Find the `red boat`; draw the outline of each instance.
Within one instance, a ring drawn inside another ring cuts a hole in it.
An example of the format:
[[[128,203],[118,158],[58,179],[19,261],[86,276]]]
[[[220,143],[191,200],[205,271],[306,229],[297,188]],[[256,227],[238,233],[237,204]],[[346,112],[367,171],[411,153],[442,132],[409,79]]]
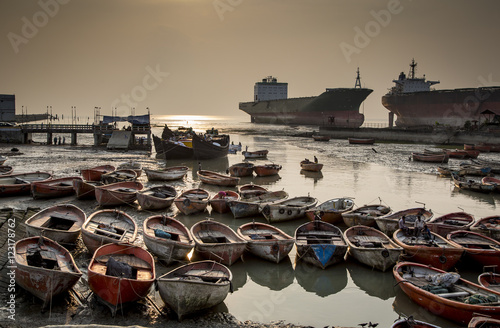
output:
[[[475,219],[473,215],[465,212],[453,212],[434,218],[427,222],[427,225],[431,231],[445,238],[446,238],[448,234],[454,231],[461,230],[469,230],[470,226],[473,224]]]
[[[101,165],[103,166],[99,166],[87,169],[82,169],[81,172],[82,178],[87,181],[101,181],[102,174],[106,174],[112,172],[116,169],[115,166],[109,165]]]
[[[488,176],[481,178],[481,181],[483,184],[492,185],[495,187],[494,190],[496,192],[500,192],[500,179]]]
[[[99,186],[95,188],[95,194],[97,202],[102,206],[111,206],[127,204],[133,203],[136,199],[136,193],[143,189],[143,185],[139,182],[133,181],[127,181],[125,182],[120,182],[107,185]]]
[[[73,188],[75,192],[77,199],[95,199],[95,187],[98,186],[102,186],[103,184],[102,182],[98,181],[87,181],[80,179],[74,179],[73,182]]]
[[[500,292],[500,274],[491,272],[484,272],[478,276],[478,281],[480,285],[496,292]]]
[[[348,138],[349,144],[366,144],[370,145],[374,144],[375,140],[372,138]]]
[[[489,317],[481,316],[476,316],[471,319],[471,320],[468,325],[468,328],[499,328],[500,326],[500,320],[494,319]]]
[[[276,164],[266,164],[262,165],[255,165],[253,169],[257,176],[261,176],[259,177],[266,176],[277,175],[281,169],[282,168],[280,165]]]
[[[470,226],[470,230],[487,236],[496,240],[500,242],[500,216],[488,216],[477,220],[474,224]]]
[[[73,180],[81,180],[81,177],[65,177],[56,179],[34,182],[31,185],[31,194],[34,199],[51,198],[63,197],[71,195],[75,193],[73,186]]]
[[[33,172],[29,173],[25,173],[6,175],[0,177],[0,197],[5,197],[21,195],[29,195],[31,191],[31,184],[36,181],[43,181],[48,180],[52,178],[52,174],[45,172]]]
[[[181,193],[181,195],[174,200],[174,203],[181,213],[185,215],[188,215],[205,211],[207,207],[210,196],[209,192],[203,189],[198,188],[196,189],[190,189],[185,191]]]
[[[464,150],[476,150],[482,152],[490,152],[491,148],[491,146],[483,144],[464,144]]]
[[[480,152],[479,150],[469,150],[463,149],[465,150],[456,149],[452,149],[454,150],[445,150],[445,151],[451,159],[452,158],[464,159],[471,158],[475,159],[479,156]]]
[[[198,170],[197,173],[198,177],[203,183],[213,185],[228,187],[233,187],[237,185],[240,179],[239,177],[230,176],[218,173],[213,171],[203,170]]]
[[[155,280],[155,265],[154,260],[151,254],[140,247],[127,244],[108,244],[100,247],[96,250],[92,258],[88,267],[88,281],[90,288],[99,299],[110,308],[113,317],[115,315],[118,308],[122,304],[136,301],[146,297]]]
[[[412,152],[411,156],[412,156],[413,161],[427,162],[438,163],[446,163],[450,160],[448,154],[444,153],[440,154],[434,154],[424,153]]]
[[[211,205],[212,210],[218,213],[225,213],[230,212],[230,209],[227,203],[228,201],[239,200],[240,200],[240,196],[237,192],[230,190],[223,190],[225,191],[221,191],[209,200],[209,204]]]
[[[259,185],[250,184],[241,185],[238,189],[241,199],[245,199],[250,198],[264,194],[269,192],[270,191],[266,188]]]
[[[500,299],[500,293],[489,290],[476,284],[458,277],[456,273],[451,274],[433,267],[422,264],[407,262],[399,262],[393,269],[393,274],[397,283],[406,295],[414,302],[423,307],[435,315],[441,316],[462,325],[467,325],[474,315],[479,314],[483,314],[496,319],[500,319],[500,303],[496,300]],[[442,285],[435,289],[436,294],[426,290],[423,288],[430,289],[432,280],[448,280],[447,288]],[[480,294],[484,298],[492,300],[481,304],[472,304],[477,296],[476,294]],[[426,277],[431,278],[430,282]]]
[[[483,266],[492,266],[492,265],[500,267],[500,242],[481,234],[469,231],[459,231],[455,231],[448,234],[447,239],[458,247],[463,247],[465,250],[465,256],[482,265]]]

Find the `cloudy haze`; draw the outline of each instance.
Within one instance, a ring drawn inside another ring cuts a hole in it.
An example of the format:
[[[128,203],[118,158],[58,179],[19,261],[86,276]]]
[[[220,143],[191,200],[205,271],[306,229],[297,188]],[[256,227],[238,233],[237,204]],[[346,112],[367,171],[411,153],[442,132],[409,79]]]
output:
[[[364,112],[367,120],[386,119],[388,111],[381,105],[380,99],[401,71],[407,72],[412,57],[418,62],[417,75],[440,81],[437,89],[472,87],[483,85],[500,85],[499,48],[498,33],[500,29],[500,1],[424,0],[420,1],[260,0],[43,0],[36,1],[0,0],[1,36],[0,93],[15,94],[18,114],[23,106],[31,113],[42,113],[51,105],[54,113],[70,115],[72,106],[76,106],[78,116],[92,116],[94,107],[101,107],[101,114],[111,115],[113,107],[118,107],[118,114],[129,115],[131,105],[137,114],[145,114],[147,106],[156,115],[171,115],[178,114],[247,116],[237,108],[239,102],[253,100],[253,84],[269,74],[289,84],[288,97],[317,96],[326,88],[354,87],[356,68],[360,68],[363,86],[375,90],[364,103]]]

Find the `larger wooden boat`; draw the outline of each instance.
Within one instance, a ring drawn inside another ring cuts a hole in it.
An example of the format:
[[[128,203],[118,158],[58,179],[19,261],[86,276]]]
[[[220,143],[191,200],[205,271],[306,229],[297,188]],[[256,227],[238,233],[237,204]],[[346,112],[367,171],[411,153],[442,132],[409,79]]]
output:
[[[402,318],[395,321],[391,326],[391,328],[442,328],[439,326],[437,326],[423,321],[417,320],[411,316],[407,318]]]
[[[119,182],[134,181],[136,180],[138,176],[136,171],[131,169],[117,169],[117,170],[104,174],[101,177],[102,182],[106,184],[111,184]]]
[[[456,273],[451,274],[439,269],[422,264],[406,262],[400,262],[393,267],[393,274],[397,283],[406,295],[414,302],[423,307],[435,315],[441,316],[462,325],[467,325],[475,314],[485,314],[496,319],[500,319],[500,303],[498,302],[500,293],[494,292],[471,282],[458,277]],[[484,300],[484,303],[477,303],[478,299]],[[427,290],[435,291],[434,293]]]
[[[188,254],[192,251],[194,244],[190,231],[183,223],[173,218],[163,215],[155,215],[147,218],[143,224],[143,239],[146,246],[151,252],[168,265],[169,264],[175,261],[188,261]]]
[[[432,218],[433,214],[431,211],[426,209],[422,207],[423,208],[412,208],[403,210],[375,218],[375,221],[379,229],[387,235],[392,236],[395,231],[399,229],[399,221],[404,215],[407,227],[413,227],[417,217],[421,216],[424,221],[428,221]]]
[[[124,212],[112,209],[98,210],[90,215],[82,226],[82,239],[88,249],[92,253],[99,247],[105,244],[114,243],[131,243],[135,240],[137,233],[137,226],[133,218]]]
[[[32,182],[39,181],[43,181],[48,180],[52,178],[52,174],[45,172],[32,172],[28,173],[24,173],[14,174],[4,176],[0,176],[0,197],[16,196],[21,195],[29,195],[31,191],[31,186]]]
[[[348,228],[344,233],[344,236],[349,246],[348,254],[360,262],[372,268],[380,270],[384,272],[392,267],[399,259],[403,251],[403,248],[395,243],[386,235],[380,231],[370,227],[359,225]]]
[[[287,221],[300,218],[305,216],[306,211],[314,207],[317,203],[317,199],[313,197],[307,196],[301,196],[295,197],[274,203],[268,204],[261,206],[261,211],[264,216],[269,223],[274,223],[278,222]]]
[[[31,194],[34,199],[43,199],[52,198],[63,197],[71,195],[75,193],[73,186],[73,180],[81,180],[81,177],[66,177],[62,178],[54,179],[42,181],[36,181],[31,183]]]
[[[124,182],[120,182],[107,185],[99,186],[95,187],[95,193],[96,199],[99,205],[104,206],[112,206],[128,204],[132,203],[136,200],[136,196],[137,192],[143,189],[142,183],[134,181],[128,181]]]
[[[372,138],[348,138],[349,145],[350,144],[358,144],[371,145],[375,143],[375,140]]]
[[[323,164],[315,162],[313,162],[307,159],[300,161],[300,165],[301,169],[305,171],[318,172],[323,168]]]
[[[467,190],[484,193],[490,193],[494,191],[495,191],[495,185],[482,183],[481,181],[476,181],[472,179],[467,179],[469,178],[459,176],[456,174],[452,173],[451,175],[454,185],[458,188],[463,190]]]
[[[247,242],[247,250],[256,256],[275,263],[279,263],[286,257],[287,257],[294,245],[294,239],[283,231],[271,225],[255,222],[251,222],[241,225],[237,230],[237,234]]]
[[[149,169],[145,168],[143,169],[147,177],[148,181],[170,181],[183,179],[186,175],[189,169],[187,166],[172,166],[174,167],[169,167],[157,170]]]
[[[228,187],[233,187],[237,185],[240,179],[241,178],[226,175],[211,171],[205,170],[200,170],[198,171],[197,172],[198,178],[204,183],[214,185]]]
[[[141,163],[136,161],[131,160],[119,164],[117,168],[117,170],[134,170],[137,175],[137,177],[140,177],[142,174],[142,165]]]
[[[243,200],[228,201],[227,203],[234,217],[235,218],[239,218],[259,215],[261,212],[261,207],[266,205],[284,200],[288,198],[288,193],[283,190],[279,191],[269,192]]]
[[[495,266],[500,267],[500,242],[481,234],[470,231],[459,231],[454,231],[447,235],[447,239],[453,244],[458,247],[463,247],[465,251],[465,256],[469,258],[483,266]]]
[[[77,283],[82,274],[76,265],[70,252],[66,249],[50,239],[43,237],[31,237],[22,239],[15,243],[14,247],[15,273],[15,280],[17,284],[28,291],[35,296],[43,301],[42,309],[46,309],[50,304],[51,298],[67,291]]]
[[[470,230],[487,236],[496,240],[500,242],[500,216],[489,216],[480,219],[476,221],[470,226]]]
[[[427,222],[427,225],[431,231],[440,235],[441,236],[446,238],[448,234],[454,231],[461,230],[468,230],[475,220],[473,215],[465,212],[453,212],[432,219]]]
[[[254,165],[255,164],[251,163],[241,162],[243,163],[237,163],[232,165],[228,168],[227,173],[235,177],[241,177],[252,176],[253,174],[253,169]]]
[[[500,320],[498,319],[494,319],[488,316],[482,316],[478,315],[480,316],[474,316],[469,322],[467,327],[470,328],[499,328],[500,326]]]
[[[500,293],[500,274],[492,272],[483,272],[485,273],[481,273],[478,277],[478,283],[482,286],[495,292],[496,292]]]
[[[100,165],[102,166],[92,167],[94,168],[83,169],[80,171],[82,176],[83,180],[88,181],[101,181],[102,174],[106,174],[115,171],[116,167],[112,165]]]
[[[296,229],[295,234],[295,239],[297,254],[297,259],[324,269],[331,265],[344,261],[344,258],[348,249],[348,245],[341,230],[337,227],[331,224],[317,220],[303,224]]]
[[[322,221],[334,224],[338,223],[342,221],[342,214],[353,209],[354,201],[350,198],[335,198],[326,201],[316,206],[306,210],[305,214],[309,220],[314,221],[316,215],[320,215]]]
[[[281,165],[275,164],[265,164],[261,165],[255,165],[253,169],[257,176],[261,177],[266,176],[270,176],[279,174],[279,171],[282,169]]]
[[[156,158],[160,158],[165,160],[180,159],[189,159],[193,158],[194,152],[192,146],[192,139],[189,139],[189,142],[184,142],[180,140],[176,141],[158,137],[153,134],[153,140],[156,152],[157,153]]]
[[[235,231],[225,224],[211,220],[204,220],[196,223],[190,229],[192,235],[195,242],[195,249],[203,258],[216,261],[229,266],[231,265],[239,259],[245,250],[246,246],[246,241],[237,235]]]
[[[195,159],[209,159],[218,158],[222,157],[227,156],[230,142],[230,138],[229,135],[217,135],[201,137],[197,134],[193,134],[192,140],[194,155]]]
[[[230,212],[230,208],[229,207],[228,202],[232,201],[236,201],[240,200],[240,196],[237,192],[230,190],[225,190],[219,192],[215,195],[209,200],[209,203],[213,211],[217,212],[218,213],[225,213]]]
[[[95,199],[95,187],[98,186],[102,186],[103,184],[102,182],[98,181],[87,181],[80,179],[74,179],[72,183],[76,196],[77,199]]]
[[[328,141],[332,138],[328,135],[312,135],[312,137],[314,140],[315,141]]]
[[[223,265],[213,261],[199,261],[182,266],[167,273],[157,279],[157,282],[160,295],[163,300],[177,315],[180,322],[185,315],[208,309],[223,302],[231,290],[232,273],[228,268]]]
[[[436,154],[424,153],[412,152],[411,155],[413,161],[425,162],[440,163],[446,163],[449,161],[449,157],[447,153],[438,153],[440,154],[434,153]]]
[[[380,204],[373,204],[371,205],[365,205],[352,210],[341,213],[343,221],[346,226],[351,227],[358,225],[362,225],[366,226],[375,227],[376,225],[375,219],[377,218],[392,213],[391,207]]]
[[[257,196],[264,194],[269,192],[270,191],[266,188],[262,186],[253,184],[245,184],[240,186],[239,185],[238,191],[240,195],[240,198],[243,200]]]
[[[480,151],[476,150],[471,150],[451,149],[447,149],[445,150],[444,150],[448,155],[450,158],[465,159],[472,158],[474,159],[478,157],[480,153]]]
[[[252,151],[244,150],[246,151],[242,151],[243,156],[244,154],[245,159],[258,159],[267,158],[268,152],[269,152],[268,150],[264,150]]]
[[[483,184],[487,184],[492,185],[495,187],[494,190],[496,192],[500,192],[500,179],[494,177],[486,176],[481,179],[481,183]]]
[[[464,252],[464,248],[451,243],[446,239],[436,234],[431,232],[431,238],[427,239],[423,235],[415,236],[409,236],[402,230],[400,229],[393,233],[393,241],[404,249],[406,257],[416,262],[426,264],[442,270],[449,270],[455,266],[462,256]]]
[[[100,247],[95,251],[88,267],[88,283],[90,288],[99,299],[102,302],[110,308],[113,318],[120,305],[139,300],[146,297],[156,278],[154,260],[150,253],[140,247],[127,244],[108,244]]]
[[[185,215],[188,215],[205,211],[208,205],[210,198],[209,192],[203,189],[198,188],[196,189],[190,189],[185,191],[181,193],[181,195],[174,200],[174,203],[181,213]]]
[[[143,210],[156,210],[165,209],[171,206],[177,196],[177,192],[175,188],[166,184],[161,186],[156,186],[145,189],[137,192],[136,196],[139,204]]]
[[[25,224],[26,228],[26,232],[28,236],[43,236],[62,244],[75,244],[81,232],[81,228],[86,219],[86,214],[77,206],[69,204],[61,204],[46,208],[38,212],[26,220]]]

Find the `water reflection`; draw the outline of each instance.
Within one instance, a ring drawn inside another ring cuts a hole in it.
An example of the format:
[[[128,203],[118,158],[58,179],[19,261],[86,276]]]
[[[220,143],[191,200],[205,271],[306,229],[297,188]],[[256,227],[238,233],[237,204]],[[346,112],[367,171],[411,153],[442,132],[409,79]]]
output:
[[[368,267],[350,260],[348,264],[347,269],[351,278],[356,286],[357,286],[371,296],[377,297],[384,300],[394,297],[395,293],[393,286],[395,282],[391,271],[387,272],[382,272],[377,270],[373,270]]]
[[[300,174],[305,176],[307,178],[313,179],[315,183],[323,178],[323,175],[321,171],[317,172],[308,171],[302,170],[300,170]]]
[[[495,199],[492,194],[488,194],[476,192],[468,190],[464,190],[454,186],[450,195],[451,195],[452,198],[457,197],[464,195],[473,199],[477,200],[478,202],[485,203],[491,205],[495,205]]]
[[[314,293],[322,298],[339,292],[346,287],[348,279],[347,278],[346,263],[340,263],[323,270],[303,262],[296,259],[295,272],[295,276],[300,286],[302,287],[308,292]]]
[[[287,287],[294,282],[294,271],[290,257],[287,257],[279,263],[274,263],[260,259],[250,254],[245,253],[244,256],[243,261],[249,277],[256,283],[262,286],[267,287],[272,290],[279,291]]]
[[[254,185],[255,184],[262,185],[272,185],[274,184],[281,179],[281,177],[278,173],[277,175],[267,176],[257,176],[253,178]]]

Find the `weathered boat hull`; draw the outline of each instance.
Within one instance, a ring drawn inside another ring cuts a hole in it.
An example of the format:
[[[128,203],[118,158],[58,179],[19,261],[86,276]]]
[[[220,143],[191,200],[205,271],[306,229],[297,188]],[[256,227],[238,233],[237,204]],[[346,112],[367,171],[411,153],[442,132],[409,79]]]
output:
[[[143,210],[158,210],[168,208],[173,204],[174,200],[177,195],[175,188],[167,185],[161,186],[153,187],[137,192],[136,197],[139,204]]]
[[[346,212],[352,209],[354,205],[353,199],[347,198],[336,198],[324,202],[319,205],[307,210],[305,214],[310,221],[314,221],[316,214],[321,214],[321,220],[328,223],[332,224],[336,224],[342,221],[342,213]]]
[[[223,175],[215,172],[204,170],[199,170],[197,173],[198,177],[202,182],[207,184],[228,187],[233,187],[237,185],[240,179],[241,178]]]
[[[109,165],[103,165],[101,166],[100,166],[88,169],[83,169],[82,168],[81,173],[83,180],[88,181],[92,181],[96,182],[101,180],[102,175],[105,174],[112,172],[116,169],[115,166]]]
[[[452,213],[449,213],[442,216],[431,219],[427,224],[427,225],[432,232],[436,233],[441,236],[446,238],[448,234],[458,230],[468,230],[475,220],[473,215],[463,212],[456,212]]]
[[[133,203],[136,199],[136,192],[143,189],[143,185],[139,182],[131,181],[125,182],[120,182],[112,184],[100,186],[95,188],[95,193],[96,199],[99,205],[104,206],[112,206],[128,204]]]
[[[253,169],[257,176],[261,177],[266,176],[270,176],[279,174],[279,170],[280,171],[282,167],[280,165],[274,164],[267,164],[265,165],[255,165]]]
[[[495,266],[500,267],[500,242],[481,234],[470,231],[459,231],[452,231],[447,237],[448,240],[457,247],[463,247],[465,250],[465,256],[476,262],[483,266]]]
[[[207,208],[210,196],[207,190],[197,188],[199,189],[191,189],[184,192],[178,197],[174,201],[174,203],[180,212],[185,215],[189,215],[197,213],[204,212]]]
[[[399,220],[402,216],[406,216],[406,226],[412,227],[417,216],[421,215],[424,221],[428,221],[432,218],[433,214],[432,212],[423,208],[412,208],[396,212],[379,217],[375,218],[375,221],[379,229],[387,235],[392,236],[395,231],[399,229]]]
[[[87,181],[79,179],[74,179],[73,182],[73,188],[75,192],[77,199],[95,199],[95,187],[97,186],[101,186],[103,182],[97,181]]]
[[[297,219],[305,216],[306,211],[315,206],[317,202],[316,198],[306,196],[304,197],[297,197],[291,198],[287,200],[272,204],[267,204],[261,207],[261,211],[264,216],[269,223],[273,223],[287,221]]]
[[[171,142],[168,140],[164,140],[154,135],[153,136],[153,140],[155,148],[157,154],[156,157],[161,158],[166,160],[173,159],[189,159],[194,157],[194,152],[192,147],[188,147],[177,143]]]
[[[488,217],[482,218],[476,221],[470,226],[470,230],[487,236],[496,240],[500,242],[500,216],[490,216]]]
[[[254,164],[250,163],[238,163],[233,165],[228,168],[228,173],[232,176],[237,177],[241,177],[252,176],[253,174],[253,170]]]
[[[120,182],[130,181],[134,181],[136,180],[138,176],[136,171],[131,169],[119,169],[112,172],[104,174],[101,176],[101,180],[106,184],[112,184]]]
[[[323,167],[323,164],[319,163],[307,163],[301,162],[300,165],[301,169],[306,171],[317,172],[321,171]]]
[[[143,169],[147,177],[148,181],[168,181],[179,180],[185,177],[189,168],[185,166],[178,166],[176,167],[169,167],[161,170]]]
[[[48,180],[52,178],[52,174],[44,172],[32,172],[30,173],[14,174],[2,176],[0,178],[0,197],[5,197],[21,195],[29,195],[31,191],[31,186],[32,182],[37,181],[43,181]]]
[[[73,186],[73,180],[83,180],[79,177],[65,177],[67,178],[62,178],[36,182],[31,183],[31,194],[34,199],[43,199],[63,197],[71,195],[75,193]]]
[[[360,207],[355,210],[348,211],[341,214],[344,224],[350,227],[358,225],[362,225],[371,227],[375,227],[376,225],[375,219],[378,217],[389,214],[393,211],[388,206],[380,205],[366,205]]]
[[[213,211],[217,212],[218,213],[226,213],[231,211],[229,205],[228,207],[228,202],[233,201],[238,201],[240,198],[238,193],[230,190],[226,190],[222,192],[225,192],[224,196],[222,196],[220,192],[213,197],[209,200],[209,203]]]
[[[194,157],[197,159],[207,159],[218,158],[227,156],[230,142],[230,138],[229,135],[220,135],[217,141],[218,145],[200,138],[197,134],[193,134],[193,140],[192,138],[193,145]]]

